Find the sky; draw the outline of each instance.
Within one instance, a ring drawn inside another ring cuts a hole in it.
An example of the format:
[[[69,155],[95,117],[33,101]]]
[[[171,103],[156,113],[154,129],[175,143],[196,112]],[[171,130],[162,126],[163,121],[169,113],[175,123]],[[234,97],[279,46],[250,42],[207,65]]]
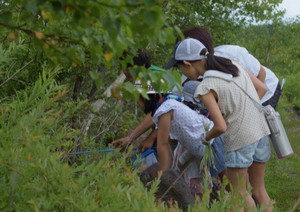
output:
[[[282,0],[284,1],[280,4],[279,8],[281,8],[286,9],[286,13],[284,17],[287,18],[292,18],[298,15],[300,15],[300,0]]]

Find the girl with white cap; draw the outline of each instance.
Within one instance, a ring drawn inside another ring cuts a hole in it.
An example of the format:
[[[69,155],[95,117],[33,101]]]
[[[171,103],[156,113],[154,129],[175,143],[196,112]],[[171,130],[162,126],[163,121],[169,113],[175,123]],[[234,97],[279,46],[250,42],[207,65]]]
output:
[[[270,149],[268,137],[270,133],[268,126],[263,113],[254,105],[252,101],[236,84],[243,88],[252,98],[258,101],[263,97],[267,90],[263,83],[249,73],[237,62],[221,57],[214,56],[208,52],[206,47],[198,40],[191,38],[187,38],[176,45],[175,51],[173,57],[165,67],[169,68],[176,66],[180,69],[182,73],[192,80],[197,80],[199,76],[203,76],[203,80],[195,91],[194,96],[202,100],[207,108],[214,123],[214,127],[202,136],[202,141],[207,142],[216,137],[224,133],[224,139],[225,161],[227,168],[226,174],[233,188],[233,195],[239,196],[242,195],[249,208],[255,208],[255,204],[254,200],[247,190],[247,176],[253,188],[253,195],[260,205],[263,204],[270,206],[267,210],[272,210],[271,202],[265,188],[264,179],[264,175],[266,163],[270,156]],[[239,209],[244,210],[244,208]]]

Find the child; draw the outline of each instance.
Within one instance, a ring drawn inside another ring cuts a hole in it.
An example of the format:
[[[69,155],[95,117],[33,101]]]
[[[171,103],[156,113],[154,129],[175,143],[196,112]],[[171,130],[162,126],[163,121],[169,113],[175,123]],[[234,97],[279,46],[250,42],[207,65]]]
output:
[[[205,77],[199,86],[198,86],[194,95],[203,101],[211,116],[215,126],[203,136],[202,140],[207,142],[225,132],[224,137],[225,161],[227,167],[226,174],[233,187],[233,194],[237,196],[242,196],[250,209],[255,207],[255,203],[252,197],[247,190],[246,184],[248,176],[253,189],[253,194],[260,205],[263,204],[270,206],[269,211],[271,211],[270,199],[265,189],[264,180],[264,175],[266,163],[270,156],[270,148],[268,138],[270,132],[263,113],[255,106],[250,98],[244,94],[242,90],[234,84],[219,77],[215,77],[205,78],[213,70],[221,76],[231,77],[234,82],[238,84],[254,99],[258,101],[263,97],[267,90],[263,83],[256,78],[236,62],[230,60],[225,58],[215,56],[207,51],[207,49],[200,41],[191,38],[187,38],[176,45],[174,56],[169,62],[167,69],[176,66],[180,69],[182,73],[192,80],[196,80],[200,76]],[[164,119],[160,120],[163,124]],[[198,129],[202,132],[204,129]],[[241,208],[242,212],[245,209]]]
[[[244,48],[236,45],[221,45],[214,48],[213,45],[212,37],[210,32],[207,28],[203,27],[193,27],[183,31],[183,35],[187,38],[193,38],[198,40],[204,44],[204,45],[210,53],[220,57],[224,57],[230,59],[239,61],[246,69],[264,83],[268,90],[261,100],[263,106],[270,105],[275,109],[281,94],[281,86],[278,79],[275,74],[271,70],[266,67],[261,65],[259,61]]]
[[[201,141],[201,137],[205,132],[205,127],[209,128],[212,122],[207,118],[182,103],[178,95],[171,94],[167,94],[158,100],[154,95],[149,96],[152,107],[153,121],[156,126],[157,132],[157,151],[161,171],[164,171],[173,167],[184,167],[189,165],[187,172],[190,173],[186,175],[186,181],[192,188],[191,180],[197,178],[201,178],[199,169],[201,160],[206,147]],[[216,164],[216,168],[211,168],[212,174],[215,176],[225,170],[225,168],[222,151],[216,151],[216,158],[218,158],[218,164]],[[178,145],[175,152],[176,156],[174,157],[178,159],[178,164],[176,164],[177,161],[173,159],[173,150],[170,147],[169,139],[178,141]],[[145,107],[145,103],[142,98],[139,103],[141,108]],[[186,96],[185,92],[190,87],[187,85],[183,91],[183,95]],[[196,190],[193,194],[200,194],[202,191]],[[200,183],[197,180],[193,185]],[[187,96],[185,100],[189,100]],[[221,141],[221,147],[223,144]],[[199,189],[199,184],[197,186]]]

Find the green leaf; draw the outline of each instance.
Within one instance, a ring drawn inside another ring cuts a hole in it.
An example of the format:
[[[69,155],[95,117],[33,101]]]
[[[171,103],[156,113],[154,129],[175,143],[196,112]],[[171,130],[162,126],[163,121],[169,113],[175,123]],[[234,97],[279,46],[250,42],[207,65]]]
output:
[[[101,76],[98,72],[94,71],[90,71],[89,73],[91,77],[94,81],[95,85],[96,85],[97,89],[100,89],[102,85],[102,80]]]
[[[0,15],[0,22],[5,23],[3,24],[7,24],[11,21],[12,17],[12,13],[8,11],[4,11],[6,12],[1,12]]]

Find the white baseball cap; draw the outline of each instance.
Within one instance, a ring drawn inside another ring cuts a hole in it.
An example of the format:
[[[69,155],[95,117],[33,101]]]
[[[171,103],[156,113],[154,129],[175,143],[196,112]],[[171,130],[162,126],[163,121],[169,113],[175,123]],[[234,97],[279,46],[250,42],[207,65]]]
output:
[[[177,43],[175,48],[173,57],[169,60],[169,61],[164,67],[165,69],[169,69],[176,65],[178,61],[184,61],[182,60],[191,61],[195,61],[203,59],[207,57],[205,55],[201,55],[202,50],[207,48],[201,43],[201,42],[195,39],[191,38],[187,38]]]

